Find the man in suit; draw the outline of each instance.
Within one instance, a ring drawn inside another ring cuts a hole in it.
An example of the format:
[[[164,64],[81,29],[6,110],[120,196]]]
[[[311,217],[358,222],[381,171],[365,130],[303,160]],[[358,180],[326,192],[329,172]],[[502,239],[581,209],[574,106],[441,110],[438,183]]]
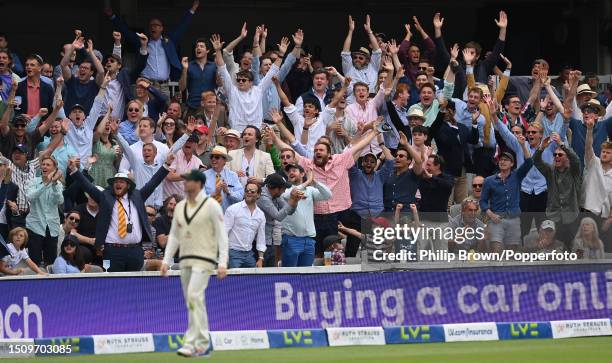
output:
[[[168,82],[169,78],[174,81],[178,81],[180,77],[182,69],[181,58],[179,57],[177,48],[182,36],[190,24],[194,14],[199,6],[199,1],[195,0],[190,8],[179,22],[177,28],[172,32],[164,33],[164,27],[162,21],[156,18],[151,19],[149,23],[149,36],[148,51],[149,55],[146,66],[141,75],[154,82],[154,85],[161,87],[163,93],[169,95]],[[109,16],[115,28],[120,31],[127,40],[133,50],[137,50],[140,46],[140,38],[137,33],[131,30],[123,19],[113,14],[112,9],[106,9],[106,12]]]
[[[270,155],[266,152],[259,150],[258,148],[261,141],[261,131],[253,125],[249,125],[242,131],[241,138],[243,142],[243,148],[232,150],[228,152],[231,158],[229,165],[230,170],[236,172],[240,178],[241,183],[246,187],[247,182],[253,182],[261,185],[267,176],[275,172],[273,164]]]
[[[455,179],[453,193],[455,203],[460,203],[467,195],[467,187],[465,179],[465,171],[470,171],[472,167],[472,161],[467,144],[477,144],[479,139],[478,124],[478,118],[472,119],[472,125],[471,129],[461,123],[458,123],[455,118],[455,105],[452,100],[448,100],[439,113],[429,129],[427,145],[430,145],[432,140],[435,140],[438,150],[438,154],[442,156],[446,162],[446,172],[452,175]]]
[[[78,169],[80,163],[75,159],[70,159],[69,164],[70,175],[100,207],[96,229],[96,250],[104,253],[104,259],[109,259],[111,263],[109,271],[113,272],[122,271],[140,271],[144,263],[144,256],[141,242],[153,242],[153,238],[150,224],[148,220],[144,202],[153,192],[165,178],[169,171],[169,167],[174,159],[174,155],[169,153],[163,167],[158,170],[148,183],[140,189],[136,189],[136,184],[124,173],[118,173],[112,178],[108,179],[109,186],[103,191],[98,190]]]
[[[38,113],[41,108],[52,109],[54,93],[53,87],[46,83],[41,81],[41,73],[43,62],[42,58],[38,55],[31,55],[27,57],[25,65],[26,69],[26,78],[18,84],[16,95],[21,97],[20,113],[26,114],[30,117],[34,117]]]

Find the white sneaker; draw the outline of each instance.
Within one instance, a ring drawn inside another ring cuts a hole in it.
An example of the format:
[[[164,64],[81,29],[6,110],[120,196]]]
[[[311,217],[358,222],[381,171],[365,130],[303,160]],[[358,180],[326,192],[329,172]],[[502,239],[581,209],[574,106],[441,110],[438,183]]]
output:
[[[192,347],[188,346],[184,346],[177,350],[177,354],[184,357],[190,357],[194,356],[194,350]]]

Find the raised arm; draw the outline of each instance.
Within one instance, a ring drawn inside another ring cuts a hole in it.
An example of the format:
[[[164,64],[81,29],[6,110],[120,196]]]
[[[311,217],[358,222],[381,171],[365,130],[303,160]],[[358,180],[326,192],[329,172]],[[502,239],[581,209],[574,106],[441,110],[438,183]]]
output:
[[[415,29],[419,32],[423,40],[425,40],[429,38],[429,36],[421,25],[417,17],[415,16],[413,16],[414,25]]]
[[[372,47],[372,53],[380,49],[380,47],[372,29],[371,28],[371,23],[370,14],[366,15],[366,21],[364,25],[365,30]],[[350,42],[349,44],[349,49],[350,47]]]
[[[188,57],[183,57],[181,60],[182,68],[181,75],[179,79],[179,90],[180,92],[184,92],[186,90],[187,86],[187,77],[188,73],[189,61]]]
[[[550,98],[550,99],[557,108],[559,113],[563,114],[564,112],[564,105],[563,105],[554,91],[551,84],[551,80],[550,77],[546,77],[546,79],[542,81],[544,85]]]
[[[224,51],[228,53],[232,53],[235,47],[246,37],[248,33],[247,28],[247,23],[245,22],[244,21],[241,31],[240,35],[229,43],[224,49]]]
[[[355,22],[350,14],[348,17],[348,30],[347,35],[344,41],[343,46],[342,52],[350,52],[352,38],[355,26]]]
[[[408,143],[407,138],[405,134],[401,132],[400,135],[399,143],[407,149],[413,161],[413,171],[416,175],[420,175],[423,173],[423,169],[422,165],[424,161],[421,156],[417,149]]]
[[[354,158],[356,161],[360,157],[361,153],[371,142],[379,133],[378,128],[383,119],[380,115],[373,123],[372,131],[364,135],[353,145],[351,149]]]
[[[261,35],[263,31],[263,26],[257,26],[254,34],[252,46],[252,53],[254,58],[256,57],[258,58],[262,56],[262,50],[260,46],[260,43]]]
[[[70,44],[64,45],[64,55],[60,61],[60,65],[62,72],[62,76],[66,81],[72,78],[72,73],[69,65],[71,56],[73,52],[77,49],[82,49],[84,45],[84,38],[80,35],[80,31],[77,30],[76,33],[77,34],[75,40]]]
[[[93,42],[90,38],[87,42],[87,53],[93,64],[93,69],[94,67],[96,74],[95,79],[97,86],[102,86],[104,81],[105,71],[103,66],[99,59],[95,55]]]
[[[281,101],[281,103],[284,107],[288,107],[292,105],[292,104],[287,96],[283,90],[279,80],[275,75],[272,79],[272,81],[275,87]]]

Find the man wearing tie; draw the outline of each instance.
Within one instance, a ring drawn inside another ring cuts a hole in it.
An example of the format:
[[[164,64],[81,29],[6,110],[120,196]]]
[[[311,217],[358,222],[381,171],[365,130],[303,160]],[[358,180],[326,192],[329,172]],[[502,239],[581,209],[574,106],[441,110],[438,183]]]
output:
[[[155,173],[149,182],[140,189],[136,189],[135,183],[124,173],[118,173],[112,178],[107,179],[109,186],[103,191],[98,190],[79,170],[79,162],[75,159],[69,160],[69,170],[74,181],[93,199],[99,204],[98,222],[96,226],[95,245],[97,251],[104,254],[104,259],[110,259],[110,272],[133,271],[139,271],[143,268],[144,259],[143,250],[141,246],[143,242],[153,242],[150,224],[148,220],[144,202],[148,198],[164,179],[169,171],[169,166],[174,159],[174,155],[169,152],[164,166]]]

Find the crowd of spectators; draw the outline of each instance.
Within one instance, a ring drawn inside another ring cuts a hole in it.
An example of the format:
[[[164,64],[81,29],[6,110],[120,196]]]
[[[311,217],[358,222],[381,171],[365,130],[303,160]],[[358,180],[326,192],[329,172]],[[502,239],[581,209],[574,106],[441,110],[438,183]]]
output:
[[[177,48],[198,12],[199,1],[195,1],[173,31],[168,30],[158,17],[150,20],[147,34],[137,33],[112,9],[105,9],[115,31],[95,44],[109,42],[109,53],[102,54],[82,29],[62,47],[62,58],[56,66],[34,53],[22,58],[12,51],[6,34],[0,34],[0,233],[2,237],[0,275],[88,272],[150,270],[159,269],[170,230],[175,206],[184,196],[182,175],[196,170],[205,176],[205,193],[222,205],[229,242],[229,267],[312,266],[318,257],[331,264],[342,264],[372,246],[371,229],[405,222],[415,225],[484,228],[484,236],[460,240],[436,237],[416,242],[417,248],[435,251],[574,251],[582,258],[603,258],[612,251],[612,89],[600,87],[596,75],[565,66],[559,78],[551,79],[548,61],[535,58],[530,76],[512,76],[512,60],[504,54],[509,19],[503,10],[495,20],[499,35],[489,52],[475,41],[447,46],[443,34],[444,18],[437,12],[433,17],[433,39],[415,16],[399,41],[374,31],[374,19],[368,15],[362,23],[348,16],[348,31],[338,59],[326,64],[304,51],[306,32],[298,28],[289,37],[274,29],[280,41],[274,46],[268,45],[269,31],[264,24],[249,28],[246,22],[235,39],[227,40],[216,34],[194,40],[190,58]],[[352,44],[353,35],[360,30],[367,34],[368,44]],[[240,54],[233,53],[252,33],[252,45]],[[393,250],[393,243],[383,243],[381,248]]]

